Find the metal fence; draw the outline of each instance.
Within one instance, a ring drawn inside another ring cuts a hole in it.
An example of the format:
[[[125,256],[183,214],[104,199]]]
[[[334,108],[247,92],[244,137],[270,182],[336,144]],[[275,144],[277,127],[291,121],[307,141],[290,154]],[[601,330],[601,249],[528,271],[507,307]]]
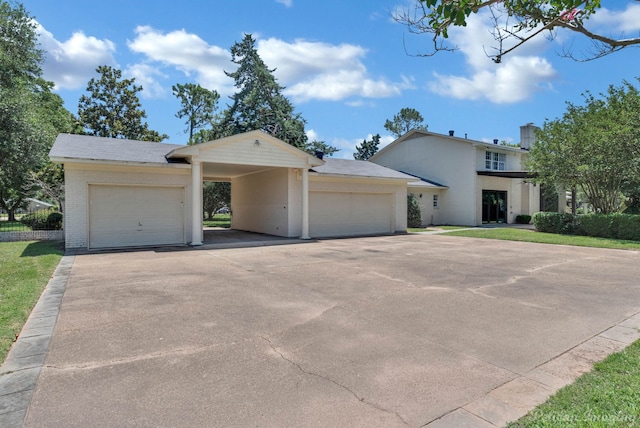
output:
[[[5,210],[0,209],[0,242],[12,241],[35,240],[60,240],[64,239],[63,226],[63,214],[48,207],[43,208],[30,206],[24,209],[16,210],[12,219]]]

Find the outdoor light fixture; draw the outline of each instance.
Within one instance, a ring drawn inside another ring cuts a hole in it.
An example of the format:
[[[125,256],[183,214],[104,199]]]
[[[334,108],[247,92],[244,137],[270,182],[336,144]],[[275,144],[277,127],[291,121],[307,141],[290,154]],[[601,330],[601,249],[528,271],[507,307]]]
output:
[[[259,140],[257,138],[254,142],[255,147],[256,146],[259,146],[260,144]]]

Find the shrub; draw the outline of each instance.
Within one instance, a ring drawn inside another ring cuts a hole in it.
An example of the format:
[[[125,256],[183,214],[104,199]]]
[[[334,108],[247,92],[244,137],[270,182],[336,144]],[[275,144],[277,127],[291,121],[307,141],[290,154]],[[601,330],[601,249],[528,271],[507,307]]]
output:
[[[537,231],[541,232],[561,234],[580,234],[581,230],[579,218],[578,216],[566,213],[538,212],[533,217],[535,227]]]
[[[62,229],[63,217],[62,213],[55,211],[50,211],[42,210],[23,216],[19,221],[34,230],[58,230]]]
[[[407,223],[408,227],[417,228],[422,226],[421,214],[421,210],[418,202],[416,198],[413,194],[409,193],[407,197]]]
[[[612,214],[589,214],[580,217],[581,230],[584,235],[596,237],[640,241],[640,215],[636,215],[620,213]]]
[[[515,218],[516,223],[521,224],[529,224],[531,220],[532,217],[529,215],[517,215]]]

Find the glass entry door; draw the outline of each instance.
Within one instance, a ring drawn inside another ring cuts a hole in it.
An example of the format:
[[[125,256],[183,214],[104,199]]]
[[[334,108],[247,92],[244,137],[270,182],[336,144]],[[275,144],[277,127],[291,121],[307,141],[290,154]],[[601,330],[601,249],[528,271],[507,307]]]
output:
[[[482,197],[482,223],[507,223],[507,192],[503,191],[483,190]]]

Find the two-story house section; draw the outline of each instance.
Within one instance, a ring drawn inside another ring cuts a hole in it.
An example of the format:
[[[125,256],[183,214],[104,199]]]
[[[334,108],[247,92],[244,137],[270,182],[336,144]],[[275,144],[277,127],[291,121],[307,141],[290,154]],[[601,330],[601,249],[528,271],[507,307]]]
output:
[[[530,175],[524,168],[529,146],[535,141],[535,125],[528,124],[521,127],[521,147],[515,147],[499,144],[498,139],[491,143],[455,136],[453,130],[447,135],[421,130],[412,130],[375,154],[370,161],[416,177],[416,181],[408,184],[408,192],[414,194],[420,203],[423,224],[480,225],[486,223],[514,223],[517,215],[522,214],[531,215],[540,209],[540,187],[531,182]]]

